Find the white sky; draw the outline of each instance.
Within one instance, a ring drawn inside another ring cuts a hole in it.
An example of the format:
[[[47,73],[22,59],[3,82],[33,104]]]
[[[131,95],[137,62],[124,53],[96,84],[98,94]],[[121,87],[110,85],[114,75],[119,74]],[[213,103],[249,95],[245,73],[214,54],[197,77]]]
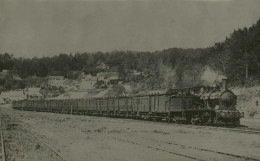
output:
[[[124,50],[147,51],[152,51],[165,49],[174,47],[187,48],[202,48],[211,46],[216,42],[222,41],[235,29],[251,26],[260,18],[260,0],[0,0],[0,53],[8,52],[13,54],[17,57],[22,56],[28,57],[39,56],[50,56],[62,53],[88,52],[103,51]]]

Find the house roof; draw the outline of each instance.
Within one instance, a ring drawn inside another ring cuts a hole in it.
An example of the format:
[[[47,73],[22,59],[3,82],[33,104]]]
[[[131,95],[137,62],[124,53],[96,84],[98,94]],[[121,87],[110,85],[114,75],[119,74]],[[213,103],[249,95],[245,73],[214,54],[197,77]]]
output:
[[[13,76],[13,79],[16,80],[24,80],[18,76]]]
[[[66,79],[62,76],[50,76],[49,75],[48,80],[61,80]]]

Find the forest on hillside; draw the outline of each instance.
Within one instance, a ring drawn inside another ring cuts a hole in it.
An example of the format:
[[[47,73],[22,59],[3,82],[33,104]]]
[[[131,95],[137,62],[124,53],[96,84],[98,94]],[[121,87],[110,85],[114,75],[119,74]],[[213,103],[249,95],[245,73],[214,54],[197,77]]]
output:
[[[77,78],[78,74],[82,72],[94,75],[99,72],[96,66],[103,63],[110,67],[109,71],[114,71],[118,72],[121,80],[125,82],[140,82],[146,85],[142,88],[148,88],[155,89],[176,87],[185,87],[202,85],[201,74],[208,68],[219,74],[225,76],[230,79],[233,84],[240,85],[245,85],[259,84],[260,72],[260,18],[254,25],[248,28],[238,29],[226,37],[225,41],[216,43],[211,47],[202,49],[188,49],[174,48],[166,49],[162,51],[148,52],[122,51],[87,53],[89,52],[70,54],[64,53],[51,57],[47,57],[39,58],[35,57],[30,59],[26,58],[17,58],[8,53],[0,54],[0,71],[4,69],[9,71],[13,74],[17,75],[24,79],[32,76],[43,77],[50,75],[54,75],[63,76],[67,78],[73,79]],[[8,79],[0,79],[0,86],[3,89],[18,87],[9,84],[15,81]],[[134,70],[142,73],[146,76],[136,81],[128,75]],[[167,81],[166,85],[161,82]],[[8,87],[5,86],[9,83]]]

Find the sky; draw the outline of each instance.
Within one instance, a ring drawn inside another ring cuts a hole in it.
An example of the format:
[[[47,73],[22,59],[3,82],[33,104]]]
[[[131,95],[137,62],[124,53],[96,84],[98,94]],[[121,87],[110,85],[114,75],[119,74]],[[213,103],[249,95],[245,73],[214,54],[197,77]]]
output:
[[[107,52],[118,50],[145,51],[156,51],[174,47],[185,48],[203,48],[212,46],[214,43],[222,41],[236,29],[251,26],[260,18],[260,0],[0,0],[0,53],[8,53],[12,54],[16,57],[33,57],[52,56],[61,53],[92,52],[100,51]]]

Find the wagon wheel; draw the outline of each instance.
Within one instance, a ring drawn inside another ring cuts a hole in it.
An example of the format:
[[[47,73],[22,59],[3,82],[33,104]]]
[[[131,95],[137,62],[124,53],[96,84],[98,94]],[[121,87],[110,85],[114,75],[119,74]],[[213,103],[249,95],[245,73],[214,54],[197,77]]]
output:
[[[235,126],[238,127],[240,124],[240,120],[236,120],[235,122]]]
[[[172,123],[173,122],[172,118],[168,117],[167,116],[167,121],[168,123]]]
[[[208,118],[206,124],[207,126],[211,126],[213,123],[211,119],[212,118]]]
[[[191,122],[192,125],[196,125],[196,118],[194,117],[192,117]]]
[[[192,116],[191,123],[193,125],[202,125],[202,120],[198,117],[194,116],[193,118]]]
[[[217,118],[215,117],[213,120],[213,125],[215,126],[219,126],[220,123],[219,122]]]

